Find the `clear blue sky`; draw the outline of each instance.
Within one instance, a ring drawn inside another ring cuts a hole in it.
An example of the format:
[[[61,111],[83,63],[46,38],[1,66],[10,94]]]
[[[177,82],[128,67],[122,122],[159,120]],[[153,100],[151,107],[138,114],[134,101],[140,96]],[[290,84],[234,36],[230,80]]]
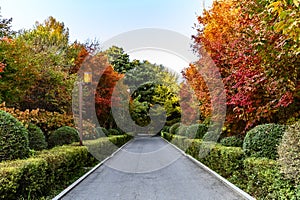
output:
[[[69,28],[71,41],[78,40],[83,42],[89,39],[97,39],[101,42],[123,32],[141,28],[164,28],[179,32],[189,37],[195,32],[192,27],[196,21],[196,16],[202,14],[203,0],[84,0],[0,0],[1,14],[4,18],[13,18],[13,29],[18,30],[23,28],[28,29],[33,27],[36,21],[42,22],[49,16],[53,16],[58,20],[64,22],[65,26]],[[205,6],[207,7],[211,4],[211,0],[205,0]]]

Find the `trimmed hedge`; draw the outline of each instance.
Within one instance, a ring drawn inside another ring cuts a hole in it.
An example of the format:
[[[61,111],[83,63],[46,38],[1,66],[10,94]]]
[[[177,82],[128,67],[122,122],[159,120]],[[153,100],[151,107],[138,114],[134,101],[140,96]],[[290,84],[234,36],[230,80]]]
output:
[[[202,139],[205,141],[208,141],[215,142],[219,141],[221,133],[221,130],[217,128],[214,129],[209,131],[205,133]]]
[[[247,184],[245,190],[251,194],[259,199],[276,199],[295,200],[300,198],[300,191],[297,195],[297,189],[293,183],[287,180],[285,180],[280,172],[278,163],[276,161],[265,158],[257,158],[251,157],[253,158],[247,158],[244,162],[244,171],[246,179]]]
[[[170,142],[173,138],[174,137],[176,137],[174,135],[167,132],[161,131],[161,135],[162,137]]]
[[[225,146],[234,147],[242,147],[243,145],[243,141],[240,137],[236,136],[228,136],[230,137],[226,137],[220,140],[221,145]]]
[[[125,134],[123,135],[113,136],[108,138],[110,142],[111,142],[118,147],[120,147],[124,144],[126,143],[133,138],[133,136]]]
[[[93,140],[83,141],[84,145],[87,146],[87,147],[89,151],[96,159],[101,160],[102,160],[110,155],[115,151],[121,146],[127,142],[131,139],[132,139],[132,136],[128,135],[117,135],[119,136],[104,137]]]
[[[165,132],[169,132],[170,128],[170,126],[164,126],[161,131]]]
[[[86,172],[85,167],[90,167],[96,164],[95,158],[88,153],[88,148],[84,146],[75,146],[69,145],[67,146],[56,147],[50,150],[44,150],[40,152],[34,157],[24,160],[8,161],[0,163],[0,199],[12,200],[17,199],[40,199],[49,195],[53,195],[68,186],[74,178],[78,178]],[[112,144],[111,141],[115,142],[120,146],[122,142],[128,141],[128,136],[116,136],[109,138],[102,138],[101,142],[103,146],[99,145],[104,153],[105,148],[105,144]],[[103,160],[106,157],[102,156]]]
[[[203,149],[207,143],[199,139],[189,139],[166,133],[163,133],[163,137],[203,163],[210,168],[215,171],[228,180],[253,196],[258,199],[282,199],[286,200],[290,199],[295,200],[300,198],[300,187],[288,180],[286,180],[280,172],[279,165],[277,161],[264,158],[246,158],[241,147],[226,147],[219,144],[214,145],[210,150],[208,155],[204,157],[201,156],[201,148]]]
[[[47,148],[47,143],[45,139],[45,136],[41,129],[37,126],[33,124],[30,123],[27,128],[28,132],[29,145],[30,149],[38,150],[42,150]]]
[[[187,133],[188,126],[182,125],[178,127],[176,131],[176,134],[182,136],[186,136],[186,131]]]
[[[17,159],[21,158],[25,158],[29,156],[29,149],[28,132],[26,128],[24,127],[22,123],[10,114],[4,111],[0,110],[0,161]]]
[[[220,174],[225,177],[230,177],[236,172],[240,171],[242,168],[243,161],[244,157],[244,154],[242,148],[238,147],[225,147],[221,145],[217,144],[210,150],[209,155],[199,159],[201,162],[208,166],[212,169]]]
[[[169,132],[170,133],[175,135],[177,133],[177,129],[180,127],[180,123],[176,123],[174,124],[170,127]]]
[[[279,156],[278,162],[279,162],[281,167],[281,171],[284,173],[285,177],[296,182],[298,184],[300,184],[300,121],[299,121],[294,124],[289,126],[285,132],[283,136],[282,140],[278,148],[278,152]]]
[[[210,146],[210,143],[204,142],[200,139],[190,139],[183,137],[173,136],[171,142],[178,147],[186,152],[186,153],[199,160],[211,168],[225,177],[229,177],[236,171],[240,171],[244,157],[244,154],[242,148],[236,147],[226,147],[219,144],[214,145]],[[167,134],[163,133],[164,137],[168,140],[171,134]],[[202,153],[207,153],[206,150],[210,150],[208,156],[203,156]]]
[[[202,139],[205,134],[206,133],[208,129],[207,125],[203,124],[192,124],[194,125],[190,125],[187,130],[187,135],[185,135],[189,138]]]
[[[56,130],[52,133],[50,135],[48,139],[48,143],[49,147],[59,146],[67,144],[70,144],[74,142],[79,142],[79,136],[78,131],[74,128],[66,126],[63,126]]]
[[[121,133],[116,129],[110,129],[108,131],[110,136],[111,135],[122,135],[122,133]]]
[[[34,158],[30,158],[25,160],[20,160],[0,163],[0,198],[3,199],[33,198],[49,195],[51,191],[58,189],[58,186],[67,186],[66,183],[82,168],[89,165],[95,161],[89,154],[86,147],[64,146],[62,147],[57,147],[53,149],[43,151]]]
[[[250,157],[265,157],[270,159],[274,159],[278,158],[277,148],[280,143],[286,127],[284,125],[274,124],[265,124],[263,125],[259,125],[248,131],[245,137],[243,144],[243,149],[246,155]]]

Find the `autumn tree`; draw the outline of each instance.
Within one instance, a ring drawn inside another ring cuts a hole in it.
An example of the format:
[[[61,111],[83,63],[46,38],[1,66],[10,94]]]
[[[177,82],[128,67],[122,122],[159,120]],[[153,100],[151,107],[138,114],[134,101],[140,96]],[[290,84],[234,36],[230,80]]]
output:
[[[194,48],[200,55],[205,51],[212,58],[220,72],[224,83],[227,96],[227,114],[226,118],[227,130],[233,134],[239,134],[257,124],[269,122],[275,122],[279,120],[287,120],[294,112],[290,113],[286,113],[282,117],[282,111],[294,103],[297,90],[299,71],[299,61],[297,51],[290,50],[299,44],[286,34],[285,35],[273,29],[278,22],[278,17],[268,11],[269,2],[265,1],[247,1],[239,2],[232,0],[226,0],[224,1],[215,1],[211,9],[204,12],[203,16],[198,17],[199,25],[197,30],[198,34],[194,36],[195,44]],[[201,100],[205,102],[205,97],[210,95],[204,83],[197,74],[198,69],[192,66],[185,71],[185,75],[189,83],[193,86]],[[202,57],[196,65],[201,68],[201,63],[204,57]]]
[[[50,111],[66,112],[70,113],[71,107],[72,90],[76,75],[72,75],[71,71],[75,66],[80,64],[86,55],[85,53],[81,61],[77,59],[80,53],[87,49],[81,44],[76,43],[70,44],[68,30],[63,23],[57,21],[53,17],[49,17],[44,23],[37,23],[33,29],[20,31],[20,33],[11,39],[6,41],[2,41],[3,50],[0,56],[3,61],[6,65],[4,72],[1,74],[3,78],[0,83],[1,87],[0,91],[3,101],[6,101],[8,106],[13,106],[23,110],[40,108]]]

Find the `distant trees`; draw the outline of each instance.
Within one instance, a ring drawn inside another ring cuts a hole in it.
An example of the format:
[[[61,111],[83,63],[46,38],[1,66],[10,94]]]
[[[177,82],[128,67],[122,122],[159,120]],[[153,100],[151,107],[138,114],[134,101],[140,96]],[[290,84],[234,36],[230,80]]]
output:
[[[174,74],[166,69],[164,66],[152,64],[146,60],[142,62],[137,60],[130,61],[128,56],[122,48],[114,46],[104,52],[107,56],[115,71],[124,74],[123,84],[131,91],[130,112],[132,118],[139,126],[147,126],[150,122],[149,110],[156,104],[160,104],[166,111],[167,117],[167,124],[172,124],[180,120],[180,112],[178,92],[179,92],[178,77]],[[156,110],[158,116],[161,111]]]

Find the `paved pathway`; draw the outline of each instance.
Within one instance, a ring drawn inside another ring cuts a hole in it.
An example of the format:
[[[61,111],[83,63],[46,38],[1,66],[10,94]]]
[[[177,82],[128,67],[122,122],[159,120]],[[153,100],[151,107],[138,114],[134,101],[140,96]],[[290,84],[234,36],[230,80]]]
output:
[[[159,137],[141,137],[135,139],[127,145],[110,159],[108,160],[63,197],[64,200],[151,200],[236,200],[245,199],[237,192],[233,190],[213,175],[200,167],[172,146]]]

